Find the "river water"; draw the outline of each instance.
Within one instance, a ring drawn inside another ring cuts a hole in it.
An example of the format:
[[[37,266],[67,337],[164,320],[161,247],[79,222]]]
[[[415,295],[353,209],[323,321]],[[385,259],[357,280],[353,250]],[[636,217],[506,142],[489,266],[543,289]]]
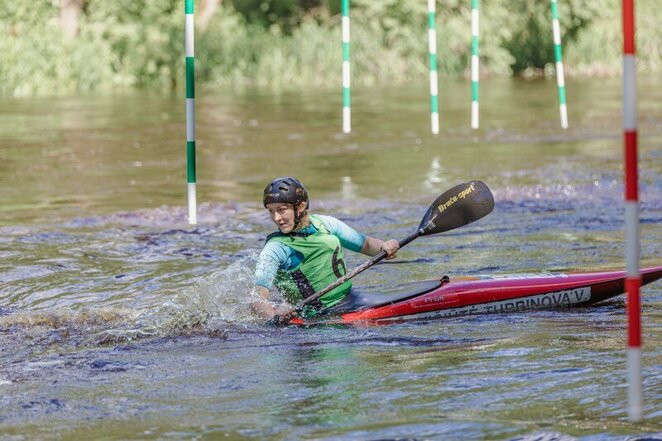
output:
[[[183,97],[140,93],[0,101],[0,440],[348,439],[444,439],[587,440],[662,439],[662,282],[643,288],[643,330],[644,422],[627,422],[625,364],[625,307],[623,297],[584,309],[473,316],[376,326],[269,328],[249,312],[255,258],[273,227],[260,204],[262,188],[274,176],[295,175],[308,185],[312,212],[334,215],[371,236],[401,239],[414,230],[431,201],[444,190],[469,179],[483,179],[495,193],[496,211],[478,222],[436,237],[421,238],[402,249],[397,260],[374,267],[356,278],[355,285],[379,289],[403,282],[459,275],[623,268],[624,264],[621,107],[619,79],[575,80],[568,83],[570,129],[561,130],[553,81],[492,80],[482,83],[481,130],[469,129],[469,84],[463,81],[441,83],[441,135],[431,136],[425,85],[354,91],[352,135],[340,134],[340,96],[337,90],[276,94],[253,91],[199,90],[197,104],[199,224],[191,227],[186,223],[185,126]],[[643,77],[640,81],[640,175],[642,265],[662,263],[662,86],[659,78]],[[359,265],[363,258],[348,252],[348,267]]]

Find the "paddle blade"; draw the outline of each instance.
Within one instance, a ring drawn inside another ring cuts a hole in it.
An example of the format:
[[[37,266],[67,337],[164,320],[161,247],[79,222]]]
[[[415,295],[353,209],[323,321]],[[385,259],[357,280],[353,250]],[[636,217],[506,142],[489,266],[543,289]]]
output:
[[[474,180],[456,186],[445,192],[435,200],[426,213],[419,227],[420,235],[430,235],[445,232],[466,225],[482,218],[492,211],[494,207],[494,198],[486,184],[481,181]]]

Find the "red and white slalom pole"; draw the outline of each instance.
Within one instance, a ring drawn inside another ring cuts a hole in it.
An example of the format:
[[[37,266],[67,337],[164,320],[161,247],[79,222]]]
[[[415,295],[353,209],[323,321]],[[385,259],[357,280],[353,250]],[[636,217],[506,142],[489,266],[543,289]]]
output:
[[[641,277],[639,269],[639,205],[638,198],[637,111],[636,66],[635,45],[634,0],[623,0],[622,6],[624,46],[623,51],[623,116],[625,159],[625,209],[626,249],[626,279],[628,326],[628,414],[630,421],[636,422],[642,419],[643,402],[641,366],[641,334],[640,295]]]

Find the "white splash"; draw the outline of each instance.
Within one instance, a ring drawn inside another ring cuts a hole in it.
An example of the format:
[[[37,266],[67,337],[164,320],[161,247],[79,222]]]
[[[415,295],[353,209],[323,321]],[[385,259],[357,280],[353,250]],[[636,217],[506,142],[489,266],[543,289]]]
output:
[[[154,336],[165,336],[200,331],[217,335],[225,335],[224,327],[231,325],[246,325],[257,323],[261,320],[251,312],[250,304],[258,298],[254,288],[254,272],[256,256],[239,259],[228,267],[199,280],[172,299],[153,309],[146,310],[137,316],[134,329],[108,330],[97,335],[95,339],[97,344],[130,340]]]

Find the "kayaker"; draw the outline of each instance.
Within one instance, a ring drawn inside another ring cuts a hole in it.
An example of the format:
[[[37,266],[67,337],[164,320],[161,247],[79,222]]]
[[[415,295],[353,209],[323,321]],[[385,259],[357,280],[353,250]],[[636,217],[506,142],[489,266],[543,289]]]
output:
[[[263,204],[279,231],[268,236],[266,243],[258,258],[255,274],[255,286],[260,299],[252,303],[253,310],[266,319],[287,320],[297,315],[294,309],[287,305],[275,307],[269,300],[270,289],[276,287],[290,305],[294,305],[334,282],[348,272],[344,261],[343,248],[370,256],[386,251],[388,260],[394,258],[399,248],[398,240],[385,241],[361,234],[345,223],[331,216],[308,214],[309,199],[307,190],[300,181],[292,177],[280,177],[268,184],[263,193]],[[342,300],[349,292],[352,286],[351,281],[347,281],[306,306],[300,314],[306,318],[320,314]]]

